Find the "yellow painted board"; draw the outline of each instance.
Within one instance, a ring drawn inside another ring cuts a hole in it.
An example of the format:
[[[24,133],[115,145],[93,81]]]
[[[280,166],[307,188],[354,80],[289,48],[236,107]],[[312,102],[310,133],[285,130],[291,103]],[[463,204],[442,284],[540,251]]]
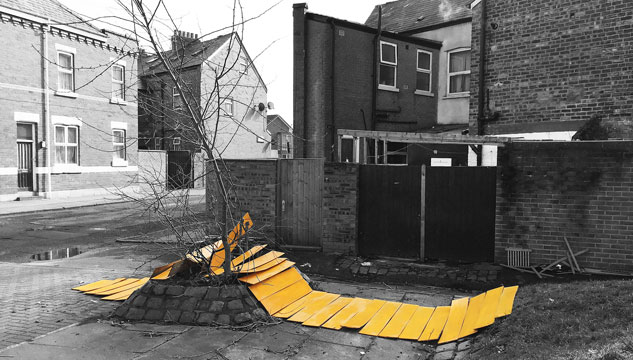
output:
[[[302,275],[294,268],[285,271],[272,277],[265,281],[254,285],[248,286],[253,295],[260,301],[273,294],[300,280],[303,280]]]
[[[416,311],[418,307],[417,305],[409,304],[403,304],[394,315],[384,328],[379,334],[378,336],[382,337],[391,338],[398,338]]]
[[[459,339],[476,333],[475,327],[478,321],[479,315],[484,303],[486,293],[483,293],[474,297],[470,298],[469,302],[468,307],[462,328],[459,335]]]
[[[349,320],[353,317],[359,312],[363,310],[371,301],[371,300],[360,298],[354,298],[351,302],[337,313],[324,324],[323,323],[322,327],[330,329],[339,330],[343,327],[341,324]]]
[[[304,326],[312,326],[319,327],[335,314],[350,303],[352,300],[352,298],[344,297],[339,297],[334,301],[320,310],[316,312],[309,318],[305,321],[303,323]]]
[[[398,337],[399,339],[415,340],[419,339],[428,322],[435,310],[435,308],[427,307],[422,307],[418,307],[413,315],[401,333]]]
[[[216,265],[211,267],[217,267],[217,263],[222,263],[224,259],[224,254],[220,250],[224,250],[224,247],[221,240],[217,240],[214,244],[203,247],[186,256],[190,260],[197,263],[201,262],[201,257],[206,260],[211,259],[213,263],[212,254],[215,259]],[[227,237],[231,252],[234,249],[240,236],[244,235],[248,229],[252,227],[253,223],[248,212],[243,217],[242,223],[237,223]]]
[[[506,316],[511,314],[514,301],[518,288],[518,286],[513,286],[511,287],[505,287],[501,295],[499,303],[496,312],[496,317]]]
[[[386,302],[381,308],[369,321],[360,331],[360,334],[368,335],[372,336],[376,336],[383,330],[386,325],[392,318],[399,308],[401,307],[402,303],[394,302]]]
[[[444,328],[450,312],[450,306],[438,306],[435,310],[421,335],[418,339],[420,341],[426,341],[435,340],[439,339],[441,333]]]
[[[340,297],[340,294],[325,293],[320,297],[315,299],[309,303],[302,309],[288,319],[289,321],[298,322],[302,323],[309,319],[312,315],[319,311]]]
[[[244,276],[239,278],[240,281],[253,285],[265,280],[295,265],[295,263],[288,260],[282,262],[269,269],[254,273],[250,274]]]
[[[362,308],[363,309],[358,312],[351,318],[341,324],[343,327],[359,329],[363,327],[380,309],[387,301],[381,300],[372,300]]]
[[[284,289],[261,301],[260,301],[269,314],[273,314],[284,308],[312,291],[308,283],[302,279]]]
[[[166,270],[152,277],[153,280],[164,280],[168,279],[171,271],[171,268],[167,268]]]
[[[464,298],[456,299],[452,301],[448,318],[445,326],[438,343],[440,344],[450,342],[459,339],[461,330],[463,325],[467,310],[469,302],[469,297]]]
[[[494,323],[496,313],[500,298],[503,291],[503,287],[498,287],[500,288],[493,289],[486,292],[485,300],[476,323],[475,328],[476,329],[488,326]]]
[[[102,298],[102,300],[124,300],[128,298],[132,293],[144,285],[149,279],[150,278],[144,278],[139,282],[134,284],[134,286],[129,288],[125,290]]]
[[[112,295],[129,289],[137,287],[145,283],[149,280],[149,276],[148,278],[139,279],[135,282],[124,286],[109,290],[105,291],[96,290],[95,292],[91,292],[91,294],[95,295],[104,296]]]
[[[119,282],[125,280],[125,278],[116,278],[118,279],[110,280],[101,280],[91,283],[72,288],[72,290],[75,290],[84,292],[94,290],[103,287],[108,286],[116,282]]]
[[[178,262],[183,260],[178,260],[165,265],[161,266],[154,269],[152,273],[152,278],[155,276],[164,272],[167,270],[171,270],[171,268]]]
[[[272,266],[264,268],[264,265],[266,265],[281,257],[285,253],[275,251],[271,251],[255,259],[245,263],[243,265],[239,272],[240,273],[250,273],[264,270],[273,266],[274,266],[282,261],[274,262]]]
[[[86,291],[85,293],[93,295],[98,294],[102,292],[106,292],[120,287],[126,286],[132,283],[139,281],[139,279],[137,278],[127,278],[127,279],[115,283],[108,286],[102,287],[101,288],[90,291]]]
[[[324,292],[318,291],[312,291],[284,308],[273,314],[274,317],[283,318],[287,318],[293,315],[300,310],[313,299],[320,296]]]
[[[207,245],[207,246],[197,249],[186,255],[187,259],[193,262],[198,263],[202,262],[202,259],[206,260],[210,259],[213,253],[213,249],[214,245]]]
[[[231,266],[233,272],[241,268],[240,264],[247,259],[251,257],[263,249],[268,245],[265,244],[263,245],[258,245],[252,248],[235,258],[231,262]],[[212,267],[211,270],[214,274],[219,275],[223,273],[224,271],[222,264],[219,267],[215,268]]]

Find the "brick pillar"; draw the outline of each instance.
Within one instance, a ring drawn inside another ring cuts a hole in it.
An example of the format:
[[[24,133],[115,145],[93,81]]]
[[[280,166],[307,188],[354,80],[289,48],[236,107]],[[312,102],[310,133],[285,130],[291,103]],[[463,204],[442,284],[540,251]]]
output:
[[[307,10],[307,4],[303,3],[295,3],[293,6],[293,61],[294,65],[293,74],[293,117],[294,127],[293,125],[294,143],[293,154],[294,158],[305,158],[305,151],[304,149],[306,136],[304,131],[305,127],[305,36],[306,28],[305,14]]]

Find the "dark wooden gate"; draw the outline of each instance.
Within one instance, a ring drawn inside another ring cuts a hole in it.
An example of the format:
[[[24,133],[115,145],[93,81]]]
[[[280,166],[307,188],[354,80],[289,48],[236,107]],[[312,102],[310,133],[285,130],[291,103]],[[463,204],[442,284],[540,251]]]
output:
[[[494,261],[496,186],[496,168],[490,167],[425,167],[424,180],[425,207],[424,240],[425,257],[431,259],[439,259],[472,262]]]
[[[167,184],[169,189],[184,189],[193,187],[192,174],[193,174],[192,167],[192,158],[189,151],[168,151],[167,154],[168,161]]]
[[[420,258],[421,222],[421,166],[391,166],[365,165],[360,167],[359,192],[359,252],[364,256],[379,256],[405,258]]]
[[[290,159],[278,161],[278,170],[277,215],[277,230],[281,243],[288,246],[300,248],[321,248],[322,220],[322,202],[324,161],[320,159]]]

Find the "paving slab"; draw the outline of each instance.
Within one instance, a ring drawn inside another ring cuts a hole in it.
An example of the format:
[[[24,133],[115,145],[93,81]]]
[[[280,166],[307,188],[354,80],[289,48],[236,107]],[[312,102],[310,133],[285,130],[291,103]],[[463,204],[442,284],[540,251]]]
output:
[[[259,349],[250,348],[239,344],[235,344],[228,347],[228,348],[220,350],[220,352],[225,360],[227,359],[232,360],[242,360],[246,359],[253,360],[281,360],[289,358],[285,355],[282,355]]]
[[[270,327],[262,327],[256,332],[249,333],[243,338],[239,342],[240,345],[256,349],[260,349],[279,354],[283,354],[290,350],[298,348],[300,345],[308,339],[309,335],[302,335],[292,334],[278,330],[274,325]]]
[[[314,340],[341,345],[352,346],[362,348],[367,348],[372,342],[372,337],[358,334],[358,332],[345,329],[338,330],[340,331],[321,328],[318,328],[310,338]]]
[[[375,337],[374,340],[362,360],[383,360],[388,359],[397,360],[410,360],[425,359],[428,354],[433,352],[433,348],[431,346],[423,344],[419,342],[405,340],[391,339],[387,339]]]
[[[180,357],[190,359],[202,358],[206,359],[210,357],[218,356],[217,351],[232,344],[244,337],[248,333],[224,329],[218,329],[207,327],[192,327],[187,331],[176,336],[170,340],[162,344],[143,355],[147,359],[162,358],[167,358],[171,359]]]
[[[297,351],[299,352],[290,359],[303,360],[313,360],[317,359],[330,360],[334,359],[341,360],[349,359],[350,360],[355,360],[363,358],[364,349],[362,348],[335,344],[309,339]]]

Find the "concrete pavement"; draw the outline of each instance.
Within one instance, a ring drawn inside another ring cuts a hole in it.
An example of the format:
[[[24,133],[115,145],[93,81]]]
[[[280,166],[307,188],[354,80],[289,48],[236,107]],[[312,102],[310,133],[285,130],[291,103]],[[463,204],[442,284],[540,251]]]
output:
[[[304,327],[293,323],[283,322],[273,325],[262,325],[252,330],[185,326],[177,325],[132,324],[112,322],[107,317],[119,303],[105,301],[73,291],[70,287],[104,278],[146,276],[150,269],[158,264],[149,253],[145,255],[136,253],[131,249],[104,249],[88,252],[69,259],[24,264],[0,263],[0,358],[39,359],[162,359],[181,358],[204,359],[430,359],[441,355],[445,359],[459,358],[458,344],[451,344],[436,355],[434,343],[423,343],[370,337],[353,332]],[[428,306],[449,305],[454,296],[467,296],[471,294],[427,286],[391,286],[382,284],[358,284],[316,279],[315,288],[347,295],[401,301]]]

